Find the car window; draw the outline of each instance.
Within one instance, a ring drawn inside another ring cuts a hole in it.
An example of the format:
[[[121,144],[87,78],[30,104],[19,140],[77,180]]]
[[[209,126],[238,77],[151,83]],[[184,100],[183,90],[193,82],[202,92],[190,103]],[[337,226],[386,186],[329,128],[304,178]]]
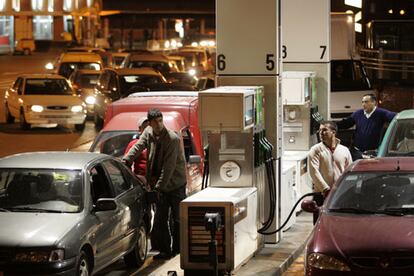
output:
[[[147,61],[132,60],[129,64],[129,68],[141,68],[146,67],[153,68],[153,69],[162,73],[167,73],[171,71],[172,71],[170,67],[168,62],[154,61]]]
[[[94,143],[89,151],[102,153],[114,156],[119,157],[123,156],[128,145],[134,138],[138,133],[135,131],[121,132],[123,131],[107,131],[101,133],[96,139]]]
[[[15,82],[13,86],[13,89],[17,91],[19,87],[21,84],[22,78],[18,78]]]
[[[106,173],[101,164],[98,164],[89,170],[89,180],[91,184],[90,186],[91,190],[91,194],[92,200],[94,205],[96,205],[97,200],[101,198],[113,198],[114,194],[112,189],[109,183]]]
[[[403,155],[409,156],[414,154],[414,119],[401,119],[397,120],[392,130],[392,133],[388,142],[387,151],[387,156],[405,156]]]
[[[79,69],[102,70],[100,69],[102,69],[100,64],[95,62],[64,62],[66,63],[61,63],[58,74],[63,76],[67,78],[71,75],[74,70]]]
[[[119,76],[120,84],[120,89],[123,95],[129,95],[134,86],[143,86],[162,83],[166,82],[162,79],[162,77],[161,76],[151,75],[122,75],[124,76]]]
[[[80,74],[80,73],[76,75],[74,82],[76,84],[80,87],[83,88],[94,88],[97,83],[99,76],[99,74]]]
[[[72,213],[79,212],[83,206],[82,201],[82,189],[83,185],[82,180],[82,174],[80,170],[48,169],[11,169],[0,169],[0,208],[6,209],[11,211],[22,212],[34,210],[41,212],[65,212]]]
[[[186,160],[188,163],[190,155],[195,155],[195,152],[193,142],[190,131],[188,129],[181,131],[181,134],[183,138],[184,151]]]
[[[331,91],[334,92],[348,91],[365,90],[371,89],[371,85],[366,75],[361,62],[352,60],[336,60],[331,62]]]
[[[25,90],[25,95],[72,95],[73,91],[65,79],[46,79],[35,78],[31,79],[26,79]]]
[[[376,172],[348,173],[334,189],[331,197],[328,203],[328,210],[351,210],[352,213],[356,209],[364,210],[374,212],[380,212],[390,208],[414,208],[414,173],[394,172]]]
[[[111,160],[112,161],[105,161],[103,164],[108,174],[115,192],[115,196],[119,195],[128,190],[132,187],[131,183],[125,180],[124,176],[116,162]]]

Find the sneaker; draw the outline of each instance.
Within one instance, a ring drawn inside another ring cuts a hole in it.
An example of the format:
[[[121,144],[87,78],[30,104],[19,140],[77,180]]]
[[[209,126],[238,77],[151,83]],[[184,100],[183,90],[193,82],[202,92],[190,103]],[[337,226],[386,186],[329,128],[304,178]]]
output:
[[[170,259],[175,255],[171,253],[160,252],[160,253],[154,256],[153,255],[153,259],[158,260],[166,260]]]

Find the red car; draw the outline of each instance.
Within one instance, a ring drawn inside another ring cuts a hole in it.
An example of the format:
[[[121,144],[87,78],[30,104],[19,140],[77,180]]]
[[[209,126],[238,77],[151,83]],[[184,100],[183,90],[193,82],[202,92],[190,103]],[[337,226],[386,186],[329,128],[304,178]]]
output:
[[[202,139],[198,121],[198,92],[189,92],[191,91],[179,92],[170,91],[166,92],[144,92],[136,93],[108,105],[106,111],[105,124],[107,124],[112,118],[121,113],[130,112],[146,112],[151,108],[159,108],[163,112],[172,112],[172,111],[180,113],[187,127],[189,136],[192,146],[193,154],[198,155],[204,160],[204,152]]]
[[[147,116],[147,112],[125,112],[117,115],[110,120],[100,132],[93,143],[89,151],[103,153],[122,158],[128,145],[137,135],[138,122]],[[191,138],[192,135],[187,124],[180,113],[173,111],[171,112],[163,112],[163,122],[166,127],[174,131],[179,135],[184,151],[187,164],[187,194],[191,194],[201,189],[203,168],[202,157],[195,152],[196,146]]]
[[[363,160],[354,163],[343,175],[334,186],[324,205],[319,209],[314,201],[304,201],[301,206],[305,211],[321,213],[312,233],[306,249],[305,264],[305,275],[313,276],[326,275],[376,275],[414,275],[414,159],[407,157],[403,158],[382,158]]]

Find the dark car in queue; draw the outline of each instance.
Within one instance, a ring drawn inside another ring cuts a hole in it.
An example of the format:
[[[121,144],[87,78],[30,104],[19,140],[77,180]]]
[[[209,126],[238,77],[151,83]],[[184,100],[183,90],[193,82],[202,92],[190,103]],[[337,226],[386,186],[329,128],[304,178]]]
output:
[[[81,70],[76,70],[70,75],[69,80],[75,90],[79,95],[81,99],[86,103],[87,114],[89,117],[94,115],[94,108],[96,99],[94,94],[95,92],[95,87],[98,81],[101,71],[94,70],[80,69]]]
[[[124,68],[112,69],[106,68],[102,73],[99,78],[95,91],[95,97],[94,118],[95,126],[99,128],[103,127],[103,122],[105,115],[107,105],[112,102],[128,96],[130,94],[137,91],[141,91],[144,86],[148,85],[161,84],[167,82],[162,74],[150,68]]]
[[[9,156],[0,159],[0,244],[0,274],[11,275],[91,275],[123,257],[126,264],[132,267],[139,267],[145,262],[147,251],[147,235],[150,223],[143,185],[141,181],[132,174],[130,170],[117,159],[107,155],[93,153],[67,152],[36,152]]]
[[[307,245],[305,257],[305,276],[332,275],[414,275],[414,241],[413,237],[414,219],[414,159],[407,157],[391,157],[360,160],[352,164],[333,187],[324,205],[319,209],[314,201],[303,201],[302,208],[307,211],[319,212],[319,218],[311,235]]]
[[[156,54],[150,53],[152,54],[132,54],[125,60],[124,67],[127,68],[151,68],[159,72],[170,82],[170,73],[180,72],[176,64],[170,60],[165,56],[161,54]]]

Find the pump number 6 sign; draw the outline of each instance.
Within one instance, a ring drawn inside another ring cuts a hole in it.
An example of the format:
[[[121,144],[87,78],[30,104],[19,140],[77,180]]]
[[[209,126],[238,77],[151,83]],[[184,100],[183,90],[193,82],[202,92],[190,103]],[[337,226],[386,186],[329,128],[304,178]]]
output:
[[[221,165],[220,170],[220,176],[224,182],[234,182],[238,180],[241,172],[240,167],[236,162],[232,161],[228,161]]]

